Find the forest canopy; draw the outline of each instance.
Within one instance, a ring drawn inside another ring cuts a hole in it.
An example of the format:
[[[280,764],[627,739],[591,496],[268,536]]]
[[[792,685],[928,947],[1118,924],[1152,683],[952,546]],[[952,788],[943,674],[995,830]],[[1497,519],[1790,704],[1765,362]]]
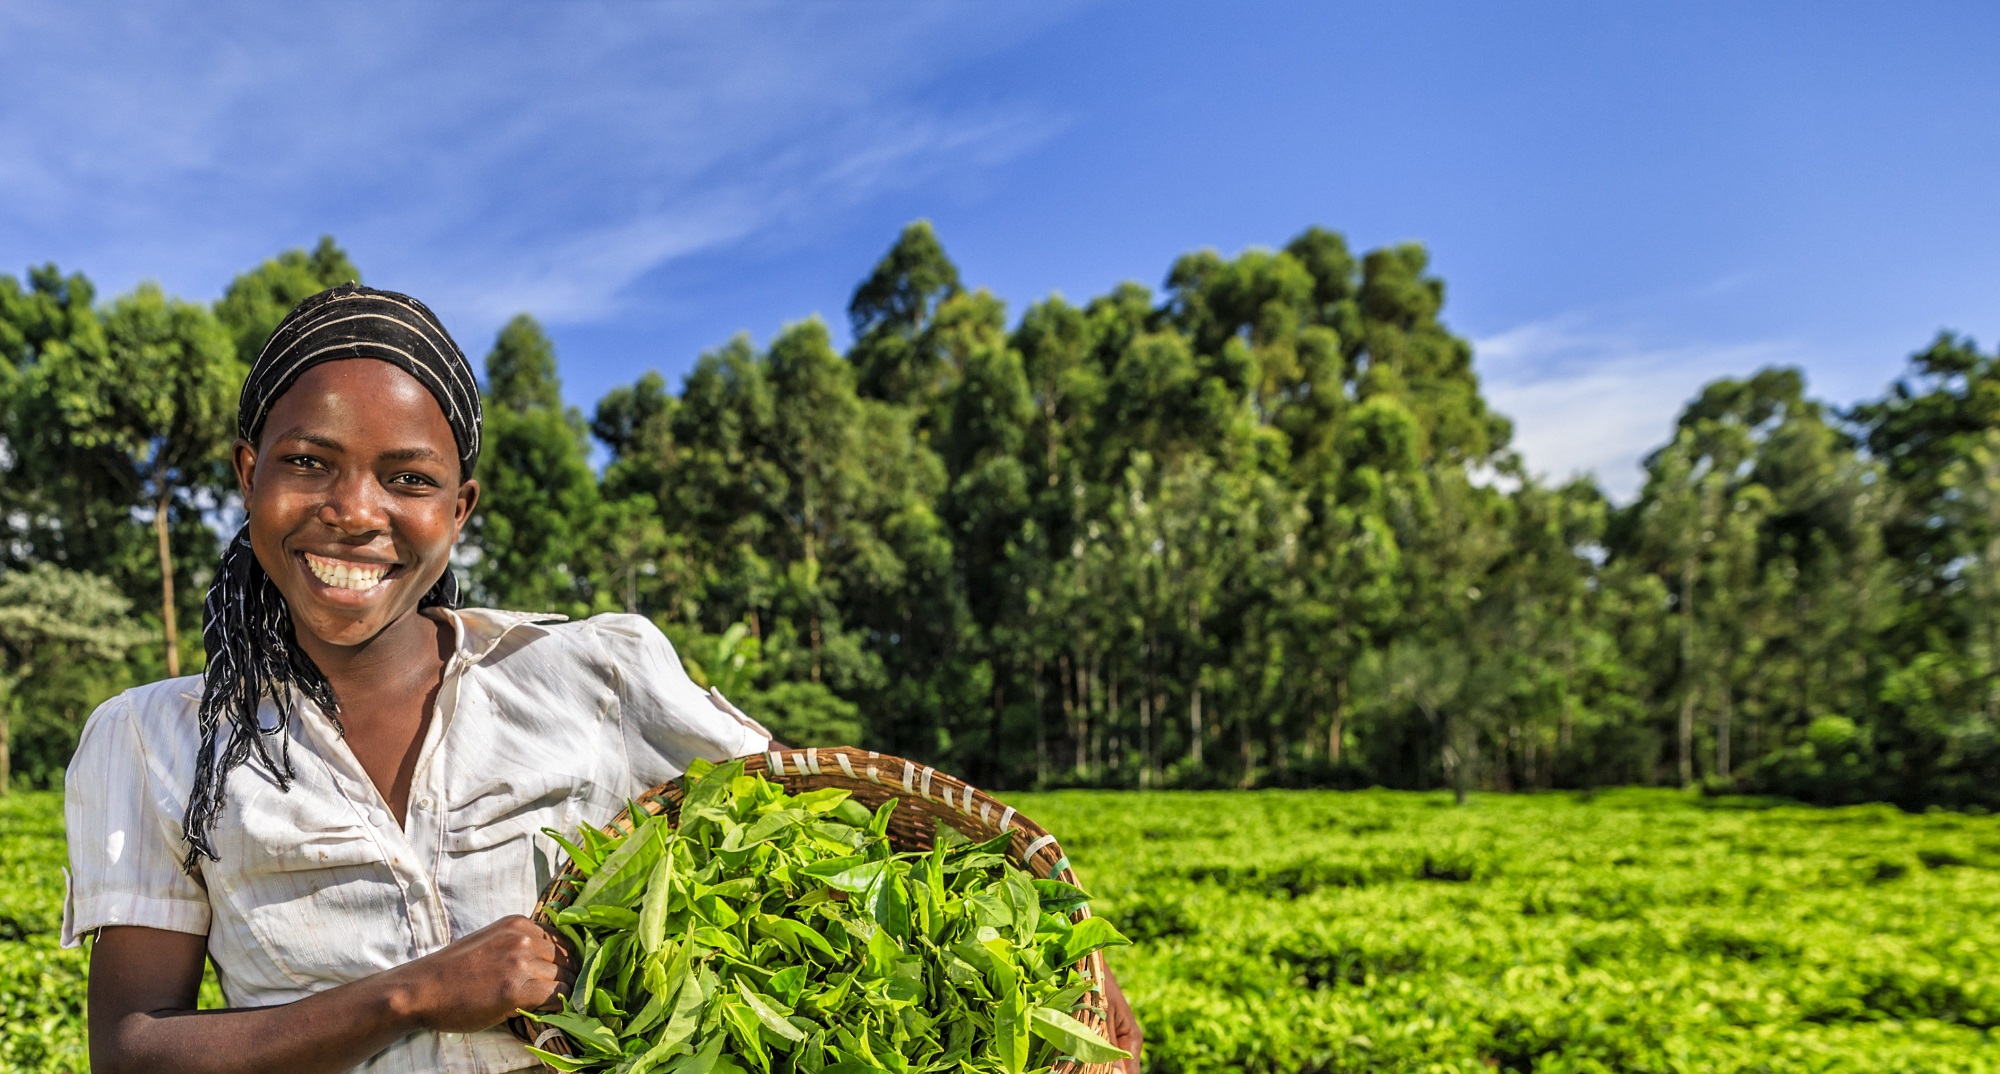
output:
[[[928,223],[909,225],[853,292],[846,354],[816,317],[782,327],[764,348],[742,335],[701,356],[677,391],[654,371],[608,393],[588,416],[564,403],[554,345],[528,314],[509,322],[486,354],[485,492],[459,557],[473,603],[569,613],[638,611],[666,628],[694,672],[796,744],[857,743],[934,762],[986,786],[1368,786],[1522,789],[1651,783],[1907,806],[2000,807],[2000,358],[1946,333],[1917,354],[1886,396],[1842,409],[1812,398],[1798,369],[1762,369],[1710,384],[1685,406],[1632,504],[1612,504],[1590,478],[1547,484],[1510,449],[1512,426],[1481,397],[1473,348],[1443,322],[1445,289],[1415,244],[1353,254],[1340,234],[1312,227],[1278,250],[1183,255],[1156,291],[1130,282],[1078,306],[1054,295],[1011,315],[1000,297],[967,286]],[[0,280],[0,732],[18,779],[50,784],[93,705],[127,685],[200,669],[200,601],[240,506],[224,465],[242,371],[293,302],[361,274],[331,238],[246,271],[210,306],[146,287],[104,302],[84,276],[47,266]]]

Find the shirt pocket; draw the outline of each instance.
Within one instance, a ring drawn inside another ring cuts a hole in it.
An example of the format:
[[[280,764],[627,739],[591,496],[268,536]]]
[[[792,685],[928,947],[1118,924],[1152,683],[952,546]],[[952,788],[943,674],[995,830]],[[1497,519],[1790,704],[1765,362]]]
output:
[[[407,960],[411,952],[403,898],[380,840],[357,819],[349,802],[300,780],[286,793],[268,785],[236,798],[238,808],[229,810],[229,851],[209,869],[242,929],[211,936],[211,946],[224,972],[263,959],[284,978],[306,989],[317,990],[360,978]]]

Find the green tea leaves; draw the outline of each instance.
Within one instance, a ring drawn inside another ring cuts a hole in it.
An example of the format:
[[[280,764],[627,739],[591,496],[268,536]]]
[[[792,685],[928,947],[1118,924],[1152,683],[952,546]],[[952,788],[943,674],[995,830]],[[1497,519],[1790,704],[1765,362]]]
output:
[[[1130,1057],[1129,1053],[1107,1043],[1087,1026],[1069,1015],[1053,1008],[1037,1007],[1030,1016],[1030,1027],[1035,1035],[1054,1043],[1062,1052],[1086,1063],[1102,1063]]]
[[[669,829],[664,815],[647,819],[631,836],[626,837],[602,862],[577,896],[571,908],[582,909],[601,904],[625,907],[636,901],[644,889],[646,880],[663,853],[665,836]]]

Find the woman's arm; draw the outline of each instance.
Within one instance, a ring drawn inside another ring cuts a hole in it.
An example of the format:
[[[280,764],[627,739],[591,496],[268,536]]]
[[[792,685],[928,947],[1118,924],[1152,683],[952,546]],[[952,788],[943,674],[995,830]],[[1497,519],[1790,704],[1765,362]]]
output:
[[[470,1033],[498,1025],[518,1009],[552,1008],[574,974],[570,954],[547,930],[523,917],[513,915],[414,962],[277,1007],[195,1011],[206,951],[206,937],[145,927],[108,927],[100,930],[90,955],[88,1018],[92,1068],[100,1073],[219,1074],[283,1070],[297,1074],[332,1074],[352,1068],[405,1035],[421,1029]]]

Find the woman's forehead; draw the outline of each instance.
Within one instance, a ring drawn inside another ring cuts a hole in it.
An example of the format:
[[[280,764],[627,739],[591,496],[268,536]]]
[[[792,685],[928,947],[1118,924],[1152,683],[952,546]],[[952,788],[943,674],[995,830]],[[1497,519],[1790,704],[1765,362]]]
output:
[[[456,459],[459,449],[441,405],[420,381],[390,362],[363,358],[324,362],[308,368],[273,402],[266,419],[263,440],[306,433],[313,439],[330,439],[350,448],[393,442],[395,451],[417,446],[428,447],[446,459]]]

